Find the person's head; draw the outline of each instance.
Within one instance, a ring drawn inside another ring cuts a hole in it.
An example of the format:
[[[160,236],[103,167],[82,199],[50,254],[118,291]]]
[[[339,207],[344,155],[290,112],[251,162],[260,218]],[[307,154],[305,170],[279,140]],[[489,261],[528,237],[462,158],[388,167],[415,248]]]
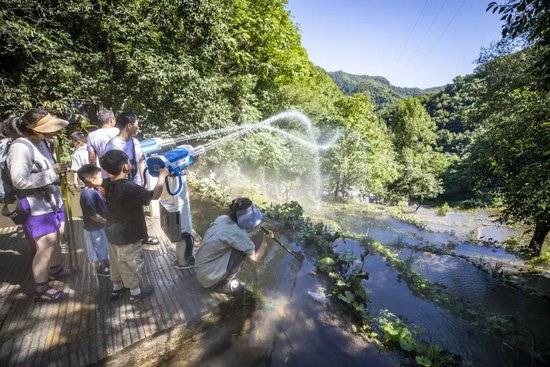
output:
[[[139,129],[139,120],[137,115],[131,112],[123,112],[117,116],[116,121],[116,126],[121,132],[124,131],[130,136],[134,136],[138,133]]]
[[[115,119],[114,114],[111,110],[105,109],[100,109],[97,114],[97,118],[100,124],[100,126],[105,127],[114,127],[115,125]]]
[[[249,198],[244,197],[240,197],[235,199],[230,203],[229,208],[229,217],[242,229],[248,232],[251,232],[257,228],[260,224],[263,218],[262,214]]]
[[[102,182],[102,177],[100,168],[94,165],[86,164],[79,168],[77,172],[78,177],[86,186],[91,187],[97,187],[101,186]]]
[[[71,133],[70,137],[74,147],[77,148],[86,144],[86,135],[83,133],[79,131],[77,131],[72,133]]]
[[[129,158],[125,152],[118,150],[110,150],[105,153],[100,159],[100,164],[103,169],[108,173],[113,176],[117,176],[123,173],[129,174],[131,168]]]
[[[50,114],[46,109],[39,107],[27,111],[20,119],[17,126],[22,135],[35,140],[40,140],[44,138],[52,138],[57,132],[65,127],[69,124],[68,121],[58,118]]]

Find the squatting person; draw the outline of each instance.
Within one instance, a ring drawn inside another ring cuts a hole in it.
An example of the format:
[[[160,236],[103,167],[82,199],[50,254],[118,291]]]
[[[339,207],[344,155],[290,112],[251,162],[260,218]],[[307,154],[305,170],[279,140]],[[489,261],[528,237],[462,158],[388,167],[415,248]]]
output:
[[[195,263],[195,270],[198,282],[205,288],[224,293],[236,293],[243,289],[236,278],[244,262],[247,257],[255,263],[261,263],[265,255],[267,240],[271,240],[274,236],[271,232],[255,245],[250,237],[259,227],[263,216],[249,198],[241,197],[233,200],[229,207],[228,215],[220,215],[208,228],[202,240],[201,246],[197,251]]]

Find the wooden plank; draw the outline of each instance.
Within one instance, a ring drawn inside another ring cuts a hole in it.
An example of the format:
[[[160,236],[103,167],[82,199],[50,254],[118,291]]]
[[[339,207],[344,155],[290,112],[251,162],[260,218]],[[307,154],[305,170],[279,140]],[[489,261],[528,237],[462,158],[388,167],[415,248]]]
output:
[[[0,284],[0,295],[4,296],[0,303],[0,357],[2,361],[15,362],[25,365],[78,365],[93,364],[110,355],[149,336],[175,325],[198,319],[205,309],[219,302],[219,298],[212,297],[198,286],[192,273],[173,269],[174,248],[162,231],[157,221],[148,220],[150,232],[159,238],[160,244],[144,251],[144,266],[140,275],[143,283],[154,285],[155,291],[152,297],[134,304],[129,304],[127,296],[116,302],[108,300],[110,282],[104,278],[98,279],[86,258],[81,221],[76,220],[75,227],[76,250],[81,271],[64,284],[64,289],[71,292],[70,301],[59,304],[34,304],[32,295],[19,298],[22,289],[32,286],[32,277],[30,273],[17,275],[17,282],[4,282]],[[10,262],[0,270],[0,275],[18,274],[24,263],[29,269],[32,256],[28,248],[20,252],[22,257]],[[19,232],[15,238],[9,237],[10,229],[0,229],[0,243],[9,244],[5,240],[14,241],[8,246],[24,248],[25,241]]]

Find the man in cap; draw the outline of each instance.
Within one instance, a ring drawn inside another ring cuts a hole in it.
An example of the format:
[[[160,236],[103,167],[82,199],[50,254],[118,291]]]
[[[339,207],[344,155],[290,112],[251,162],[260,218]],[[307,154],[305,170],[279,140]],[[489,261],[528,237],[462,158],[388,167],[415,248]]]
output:
[[[256,245],[250,237],[258,229],[263,217],[261,213],[250,199],[242,197],[233,200],[230,205],[228,215],[221,215],[210,225],[202,240],[202,244],[196,254],[195,271],[199,284],[208,289],[224,293],[235,293],[243,289],[236,278],[244,262],[247,257],[255,263],[261,262],[265,255],[267,241],[273,238],[272,232],[268,234]]]

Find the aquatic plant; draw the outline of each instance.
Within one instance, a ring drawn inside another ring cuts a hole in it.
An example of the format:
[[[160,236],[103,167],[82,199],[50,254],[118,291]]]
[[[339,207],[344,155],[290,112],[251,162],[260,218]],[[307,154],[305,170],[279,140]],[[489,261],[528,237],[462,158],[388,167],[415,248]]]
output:
[[[417,273],[410,269],[406,261],[400,259],[398,255],[391,249],[376,241],[366,241],[370,250],[384,257],[389,264],[398,272],[400,276],[407,284],[413,293],[418,296],[423,297],[448,310],[452,313],[458,316],[482,332],[502,340],[503,342],[529,353],[535,357],[543,350],[545,350],[546,342],[542,340],[535,340],[534,347],[531,332],[515,322],[514,316],[505,316],[494,314],[489,310],[481,308],[477,305],[471,304],[449,292],[442,286],[436,283],[430,282]],[[501,269],[494,269],[498,272]]]
[[[436,213],[439,216],[446,216],[449,211],[450,211],[450,207],[448,203],[446,202],[445,202],[437,208]]]
[[[398,347],[403,351],[415,359],[416,363],[420,366],[429,367],[434,367],[452,365],[458,365],[459,358],[446,351],[443,350],[438,346],[434,344],[421,342],[417,337],[418,331],[409,327],[402,319],[385,309],[381,311],[377,319],[379,327],[383,333],[383,339],[386,344],[391,347]]]

